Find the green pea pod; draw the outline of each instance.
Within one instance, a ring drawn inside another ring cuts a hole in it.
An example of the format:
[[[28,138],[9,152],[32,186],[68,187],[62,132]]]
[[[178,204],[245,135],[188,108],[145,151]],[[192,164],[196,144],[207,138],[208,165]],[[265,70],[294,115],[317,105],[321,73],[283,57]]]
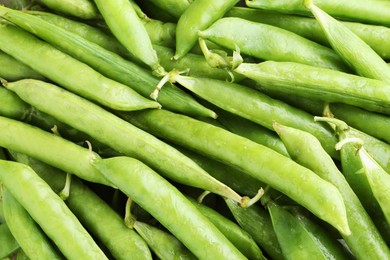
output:
[[[72,178],[70,189],[70,195],[65,202],[69,208],[86,228],[107,247],[112,256],[118,259],[152,259],[151,253],[146,244],[133,230],[128,229],[125,225],[121,216],[117,213],[100,197],[80,181],[78,179]],[[12,151],[9,151],[13,159],[29,166],[44,180],[48,183],[53,190],[58,193],[64,186],[66,175],[61,171],[23,154]]]
[[[360,75],[366,77],[381,80],[390,84],[390,68],[387,64],[372,48],[349,29],[315,5],[313,4],[311,0],[307,0],[307,6],[321,26],[328,40],[332,47],[343,59],[347,63]],[[390,4],[388,4],[389,9],[390,11]]]
[[[180,17],[177,23],[176,34],[176,50],[175,55],[172,57],[177,60],[179,59],[189,52],[196,43],[198,39],[198,31],[203,30],[207,28],[220,18],[232,7],[237,4],[238,0],[199,0],[192,2],[189,6]]]
[[[193,199],[189,198],[189,199],[203,215],[205,215],[240,251],[249,259],[266,259],[263,255],[260,249],[256,243],[250,235],[235,223],[211,208],[199,203]]]
[[[92,238],[65,204],[51,189],[31,168],[20,163],[2,160],[0,163],[0,179],[4,185],[15,198],[27,211],[47,235],[57,246],[64,256],[71,259],[107,259],[107,258]]]
[[[0,77],[6,80],[11,81],[19,80],[25,78],[30,78],[44,80],[44,77],[23,63],[17,60],[11,56],[7,54],[2,51],[0,51]]]
[[[7,89],[0,87],[0,98],[1,102],[0,111],[0,115],[3,116],[16,119],[20,119],[24,118],[29,108],[29,105],[24,102],[16,95],[12,92],[7,90]]]
[[[188,260],[193,259],[193,260],[197,259],[177,238],[167,232],[146,223],[139,221],[135,221],[134,228],[142,237],[146,241],[148,245],[157,256],[161,259],[179,259]]]
[[[119,43],[115,45],[115,39],[96,33],[96,29],[92,30],[88,27],[69,21],[69,19],[58,19],[45,15],[44,18],[48,23],[30,15],[20,12],[8,12],[8,18],[19,25],[68,53],[88,64],[101,73],[106,76],[130,87],[135,90],[143,96],[149,98],[150,94],[159,82],[158,78],[152,76],[149,71],[105,49],[109,45],[113,45],[110,50],[118,49]],[[165,84],[159,95],[158,101],[166,108],[178,112],[195,116],[214,117],[214,112],[202,106],[192,97],[171,84]],[[42,12],[37,16],[42,18]],[[125,51],[117,50],[121,53]]]
[[[345,234],[349,234],[349,229],[346,221],[344,204],[339,193],[335,187],[329,183],[323,180],[311,171],[301,166],[290,159],[267,147],[263,146],[243,137],[234,134],[226,130],[192,118],[163,110],[150,110],[143,113],[139,112],[130,114],[127,118],[130,122],[147,131],[157,136],[168,140],[174,143],[206,155],[238,168],[255,178],[269,185],[302,204],[320,218],[328,222]],[[181,128],[181,132],[176,130]]]
[[[268,212],[256,204],[248,208],[243,208],[233,201],[228,199],[224,199],[226,203],[233,215],[238,224],[246,231],[250,234],[258,245],[273,259],[284,259],[283,255],[281,250]]]
[[[1,224],[0,225],[0,237],[2,238],[2,242],[0,245],[0,258],[3,259],[10,255],[14,252],[20,247],[18,243],[9,229],[8,225],[4,223],[3,223]]]
[[[343,1],[333,0],[314,0],[314,3],[333,16],[343,18],[346,20],[351,20],[377,24],[390,25],[390,6],[387,1],[375,0],[365,1],[367,0],[347,0]],[[300,0],[246,0],[247,7],[258,8],[285,13],[291,13],[309,16],[310,14],[309,10],[305,6],[304,1]]]
[[[359,155],[362,162],[363,168],[366,175],[372,191],[382,210],[386,218],[388,223],[390,224],[390,210],[389,206],[390,194],[389,195],[390,189],[390,175],[384,171],[382,167],[376,163],[374,159],[366,151],[363,147],[359,149]]]
[[[312,18],[295,15],[291,15],[259,9],[240,7],[234,7],[225,15],[227,16],[238,17],[252,21],[271,25],[285,29],[295,33],[301,36],[329,47],[330,45],[318,22]],[[384,26],[367,24],[363,23],[355,22],[339,21],[357,35],[364,41],[384,59],[390,59],[390,48],[387,43],[390,41],[390,28]]]
[[[143,97],[133,90],[126,86],[103,76],[85,64],[67,55],[50,45],[34,37],[30,34],[12,25],[1,23],[0,28],[1,33],[4,37],[1,38],[0,45],[0,49],[26,64],[30,66],[43,75],[52,80],[83,96],[92,99],[101,104],[119,110],[135,110],[147,108],[156,108],[160,106],[159,104]],[[83,78],[79,77],[81,70],[83,74]],[[41,59],[43,55],[46,59]]]
[[[27,154],[65,171],[70,172],[86,180],[112,186],[106,179],[93,168],[90,166],[89,162],[91,158],[99,158],[99,155],[89,150],[60,137],[42,130],[38,128],[22,122],[4,117],[0,117],[0,146]]]
[[[166,73],[163,67],[159,63],[158,58],[154,50],[148,34],[141,20],[138,16],[132,4],[127,0],[118,0],[109,2],[100,0],[96,0],[94,1],[108,26],[117,39],[119,40],[126,49],[140,60],[146,64],[152,69],[153,73],[159,76],[162,76]]]
[[[277,121],[283,124],[295,127],[309,132],[316,136],[321,142],[329,154],[338,159],[338,155],[334,147],[337,141],[331,130],[328,126],[314,122],[312,115],[288,105],[280,101],[271,98],[257,91],[238,84],[222,81],[205,78],[199,78],[176,75],[172,78],[187,89],[211,103],[225,110],[259,124],[273,131],[272,122]]]
[[[257,64],[243,63],[238,66],[235,71],[255,81],[264,88],[276,88],[278,91],[305,97],[311,99],[315,99],[331,103],[335,102],[348,104],[360,107],[369,110],[386,114],[390,114],[390,91],[389,84],[380,80],[371,79],[347,73],[291,62],[284,62],[266,61]]]
[[[39,0],[39,3],[43,4],[52,9],[59,12],[69,15],[84,19],[93,19],[98,17],[99,13],[96,7],[93,2],[94,1],[86,0],[75,0],[77,1],[71,0]]]
[[[3,195],[5,216],[7,224],[13,235],[22,249],[27,254],[29,258],[34,259],[62,259],[62,257],[58,254],[53,246],[49,240],[37,224],[30,216],[29,214],[18,201],[14,198],[12,194],[6,190],[5,190]]]
[[[220,231],[189,202],[177,189],[147,166],[140,162],[129,157],[115,157],[107,159],[93,161],[93,166],[114,183],[118,185],[119,189],[132,199],[135,202],[147,211],[185,245],[193,254],[199,258],[224,259],[246,259],[223,235]]]
[[[143,22],[143,23],[147,31],[153,45],[159,45],[174,48],[175,44],[176,29],[176,25],[175,23],[165,22],[155,19],[149,19]],[[155,46],[152,47],[157,51]],[[162,66],[164,67],[163,63]],[[158,57],[158,52],[157,55]]]
[[[143,12],[147,14],[148,18],[157,19],[164,22],[168,22],[177,23],[177,18],[165,11],[161,9],[161,8],[150,1],[137,1],[137,5],[143,10]]]
[[[342,235],[348,246],[356,257],[367,257],[377,259],[389,258],[390,251],[371,219],[356,195],[342,174],[338,169],[331,157],[324,151],[318,140],[312,135],[306,132],[279,124],[275,122],[274,127],[284,143],[291,157],[300,164],[312,170],[325,180],[333,184],[337,187],[341,194],[345,203],[347,214],[348,223],[352,233],[348,235],[342,234]]]
[[[80,97],[49,83],[33,80],[25,80],[11,83],[8,83],[7,87],[18,94],[23,100],[27,100],[31,105],[80,131],[84,132],[102,143],[125,155],[134,157],[146,163],[159,171],[163,175],[180,183],[199,188],[245,203],[248,198],[243,198],[229,187],[212,177],[194,162],[176,149],[161,141],[152,135],[136,127],[98,106]],[[47,102],[41,102],[44,95]],[[99,173],[99,177],[103,178]]]
[[[223,47],[233,50],[238,46],[241,53],[264,60],[285,61],[295,62],[320,67],[343,71],[348,70],[347,67],[337,54],[329,48],[316,43],[289,31],[273,26],[265,24],[252,22],[244,19],[233,17],[226,17],[220,19],[207,29],[198,33],[199,37],[209,40]]]
[[[193,1],[194,0],[151,0],[148,2],[150,2],[159,7],[173,16],[177,18],[179,18],[190,5]]]

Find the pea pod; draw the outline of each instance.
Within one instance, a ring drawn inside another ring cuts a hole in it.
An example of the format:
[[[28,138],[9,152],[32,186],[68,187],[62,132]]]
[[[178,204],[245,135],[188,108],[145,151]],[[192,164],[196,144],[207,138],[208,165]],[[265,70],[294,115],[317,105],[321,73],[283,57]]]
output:
[[[163,0],[152,0],[148,2],[151,2],[162,9],[163,10],[167,12],[173,16],[177,18],[179,18],[190,5],[193,1],[194,0],[167,0],[169,1]]]
[[[175,54],[172,58],[177,60],[187,54],[196,43],[198,39],[197,31],[203,30],[209,27],[214,22],[220,18],[231,8],[239,1],[237,0],[211,0],[198,0],[193,2],[192,2],[180,17],[177,23],[176,32],[176,50]]]
[[[347,63],[360,75],[366,77],[381,80],[390,84],[390,68],[384,60],[367,44],[355,34],[345,26],[329,15],[314,4],[313,4],[311,0],[307,0],[305,4],[312,13],[321,26],[328,40],[332,47],[343,59]],[[388,4],[388,8],[390,8],[390,4]]]
[[[39,3],[43,4],[54,10],[58,11],[65,14],[77,17],[84,19],[91,19],[96,18],[100,15],[96,7],[92,1],[88,0],[75,0],[77,1],[69,0],[64,1],[62,0],[39,0]]]
[[[19,119],[24,118],[25,115],[29,108],[29,105],[24,102],[16,95],[12,92],[7,90],[4,88],[0,87],[0,98],[2,106],[0,106],[0,115],[3,116],[11,118]]]
[[[0,259],[4,259],[12,253],[16,251],[20,247],[18,243],[9,229],[8,225],[4,223],[3,223],[1,224],[0,225],[0,237],[2,238],[2,242],[0,245]]]
[[[306,132],[274,123],[274,127],[284,143],[292,158],[304,166],[312,170],[325,180],[333,184],[337,187],[341,194],[345,203],[348,221],[351,231],[349,235],[342,234],[344,239],[351,250],[356,257],[385,258],[390,257],[390,251],[368,214],[342,174],[334,163],[331,157],[325,152],[317,139]]]
[[[33,80],[24,80],[19,82],[8,83],[7,87],[18,94],[23,100],[27,100],[31,105],[80,131],[84,132],[102,143],[112,148],[118,152],[138,159],[157,169],[163,175],[180,183],[196,187],[242,202],[244,206],[249,201],[247,197],[242,197],[228,187],[211,176],[190,159],[177,150],[148,133],[136,127],[98,106],[80,97],[49,83]],[[41,102],[42,95],[46,96],[48,102]],[[144,150],[139,148],[144,146]]]
[[[5,190],[3,195],[5,216],[7,224],[18,243],[29,258],[34,259],[61,259],[62,257],[58,254],[53,246],[47,237],[42,231],[35,221],[31,218],[29,214],[18,201],[14,198],[12,194]]]
[[[85,64],[67,55],[50,45],[34,37],[30,34],[10,24],[0,23],[0,31],[3,36],[0,42],[0,49],[19,60],[23,60],[23,62],[51,80],[58,83],[74,92],[93,100],[103,105],[119,110],[126,110],[150,108],[155,108],[161,106],[157,103],[142,97],[138,93],[126,86],[103,76]],[[82,71],[84,76],[80,78],[80,71]],[[44,59],[40,58],[43,56],[47,57]],[[4,10],[5,6],[0,9]]]
[[[159,63],[158,58],[154,50],[150,39],[145,28],[137,14],[132,4],[127,0],[117,0],[108,2],[106,1],[96,0],[94,1],[108,26],[115,36],[122,44],[126,49],[140,60],[146,64],[152,69],[153,73],[159,76],[163,76],[166,73],[164,69]]]
[[[115,157],[107,159],[94,161],[93,166],[118,186],[120,190],[148,212],[184,244],[193,254],[199,258],[226,259],[246,259],[222,234],[214,225],[210,222],[173,186],[147,166],[136,160],[129,157]]]
[[[77,259],[83,258],[84,259],[107,259],[107,258],[78,220],[71,212],[64,203],[51,189],[31,168],[20,163],[2,160],[0,163],[0,179],[4,185],[15,198],[27,211],[31,216],[41,227],[48,236],[58,247],[65,257]]]
[[[17,60],[11,56],[7,54],[2,51],[0,51],[0,77],[6,80],[12,81],[19,80],[23,78],[32,78],[37,79],[44,80],[44,77],[32,69],[21,62]]]
[[[221,128],[212,125],[189,117],[162,110],[156,110],[129,114],[126,119],[145,130],[170,141],[211,157],[238,168],[255,178],[271,186],[295,200],[299,201],[305,207],[324,220],[329,222],[342,232],[348,235],[349,231],[348,225],[346,221],[344,204],[339,193],[335,187],[329,183],[325,181],[309,170],[297,164],[293,161],[269,148],[256,143],[248,139],[241,137]],[[329,215],[328,207],[332,208],[333,214]],[[175,130],[181,129],[180,133]],[[294,187],[300,187],[299,190]],[[317,194],[312,196],[308,194]],[[319,194],[324,191],[323,195]],[[317,205],[321,205],[320,209]]]
[[[215,22],[215,23],[205,30],[199,31],[198,36],[213,42],[221,46],[234,51],[238,45],[241,53],[264,60],[285,61],[290,61],[325,68],[344,71],[348,70],[347,66],[334,51],[329,48],[316,43],[289,31],[273,26],[265,24],[252,22],[244,19],[233,17],[224,17]]]
[[[390,114],[390,91],[389,84],[381,80],[377,80],[346,73],[323,68],[319,68],[302,64],[290,62],[282,62],[267,61],[256,64],[246,63],[240,64],[234,71],[254,80],[264,88],[273,88],[278,89],[278,91],[305,97],[311,99],[315,99],[331,103],[336,102],[357,106],[368,110],[386,114]]]
[[[364,0],[347,0],[342,2],[335,0],[315,0],[314,3],[333,16],[343,18],[346,20],[351,20],[377,24],[390,25],[390,6],[387,1],[375,0],[366,1]],[[291,13],[309,16],[310,14],[309,10],[304,6],[304,1],[298,0],[280,0],[276,1],[270,0],[246,0],[246,6],[253,8],[258,8],[286,13]]]

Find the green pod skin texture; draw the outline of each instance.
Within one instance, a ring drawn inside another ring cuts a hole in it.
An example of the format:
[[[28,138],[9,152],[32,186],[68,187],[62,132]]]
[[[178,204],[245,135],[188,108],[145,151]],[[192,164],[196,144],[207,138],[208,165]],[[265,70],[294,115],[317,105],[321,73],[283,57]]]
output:
[[[3,195],[3,206],[5,219],[10,230],[20,246],[30,259],[62,259],[62,257],[57,253],[47,237],[25,209],[13,196],[6,188]]]
[[[12,253],[16,251],[20,247],[18,243],[9,229],[8,225],[4,223],[3,223],[1,224],[0,225],[0,236],[2,240],[2,242],[0,245],[0,259],[4,259]],[[1,206],[5,203],[3,202],[2,201],[0,206]]]
[[[193,260],[197,259],[176,237],[160,229],[143,222],[135,221],[134,228],[147,243],[153,252],[161,259],[174,259]]]
[[[159,20],[149,18],[147,19],[142,20],[146,30],[147,30],[148,34],[153,45],[159,45],[168,47],[173,48],[175,47],[176,27],[176,23],[167,22],[163,22]],[[155,46],[153,46],[154,50],[157,51]],[[160,60],[160,64],[166,69],[163,64],[162,65]]]
[[[358,21],[376,24],[390,25],[390,5],[388,1],[374,0],[370,1],[362,0],[349,0],[345,1],[331,0],[313,0],[313,3],[331,15],[337,17],[343,18],[346,20]],[[246,6],[253,8],[257,8],[285,13],[297,14],[309,16],[311,12],[304,6],[304,1],[298,0],[246,0]]]
[[[390,129],[390,117],[382,114],[374,113],[356,107],[338,103],[334,103],[329,105],[332,113],[335,117],[345,122],[350,126],[360,130],[361,131],[386,142],[390,145],[390,132],[387,130]]]
[[[2,104],[0,107],[0,115],[6,117],[10,118],[19,119],[24,118],[24,117],[28,110],[30,106],[24,102],[14,93],[2,87],[0,87],[0,103]]]
[[[203,30],[207,28],[220,18],[231,8],[239,1],[237,0],[198,0],[191,3],[191,4],[184,12],[180,17],[177,23],[176,34],[176,51],[173,59],[179,59],[185,55],[195,46],[198,39],[198,31]]]
[[[268,202],[267,207],[270,213],[271,219],[277,238],[285,259],[338,259],[333,256],[326,255],[316,240],[294,216],[282,207],[273,202]]]
[[[99,17],[99,13],[96,7],[93,2],[94,1],[86,0],[39,0],[38,2],[45,5],[51,9],[61,12],[61,13],[73,16],[84,19],[92,19],[97,18]]]
[[[236,68],[235,71],[255,81],[264,88],[278,89],[278,91],[301,96],[311,99],[319,100],[331,103],[336,102],[352,105],[376,112],[390,114],[390,84],[383,81],[372,79],[347,73],[291,62],[282,62],[267,61],[256,64],[243,63]]]
[[[309,132],[316,136],[321,142],[327,152],[335,158],[339,156],[334,147],[337,142],[337,139],[330,128],[326,125],[315,122],[312,115],[278,100],[269,97],[253,89],[248,88],[238,84],[222,81],[205,78],[199,78],[180,76],[174,78],[179,84],[211,103],[225,110],[259,124],[273,131],[272,122],[276,121],[282,124],[298,128]]]
[[[0,77],[8,81],[12,81],[19,80],[25,78],[31,78],[35,79],[44,80],[44,77],[23,63],[17,60],[11,56],[1,51],[0,52]]]
[[[374,224],[356,195],[341,172],[340,172],[330,156],[323,150],[318,140],[310,134],[296,129],[278,124],[274,124],[275,129],[285,144],[288,151],[293,159],[302,165],[312,170],[325,180],[335,185],[340,192],[345,202],[349,226],[351,230],[351,235],[342,235],[345,241],[350,249],[356,257],[361,258],[367,257],[371,259],[385,259],[390,257],[390,251]]]
[[[233,7],[225,16],[238,17],[255,22],[267,24],[282,28],[295,33],[303,37],[319,43],[323,45],[330,46],[329,42],[324,34],[320,25],[314,18],[305,17],[278,13],[259,9],[240,7]],[[384,26],[367,24],[355,22],[339,21],[345,26],[367,43],[376,53],[384,59],[390,59],[390,48],[388,44],[383,44],[390,42],[390,28]]]
[[[193,199],[189,198],[189,199],[203,215],[207,217],[233,244],[238,249],[249,259],[266,259],[263,255],[260,249],[256,243],[251,236],[238,225],[229,219],[225,217],[213,209],[209,207],[199,203]]]
[[[96,0],[94,1],[108,26],[112,32],[119,41],[130,53],[149,66],[152,70],[152,71],[158,75],[164,75],[165,71],[163,67],[159,64],[158,58],[154,50],[148,34],[141,20],[138,16],[132,4],[127,0],[117,0],[108,2],[103,0]]]
[[[261,23],[257,23],[243,19],[234,17],[226,17],[220,19],[208,28],[198,33],[199,37],[206,39],[226,48],[233,50],[238,46],[241,53],[264,60],[285,61],[295,62],[320,67],[344,71],[349,70],[345,63],[341,59],[333,50],[289,31],[273,26]]]
[[[0,32],[5,36],[0,43],[0,49],[33,68],[40,73],[49,79],[78,94],[110,108],[117,110],[136,110],[148,108],[157,108],[161,106],[158,103],[143,97],[131,88],[104,76],[86,64],[60,51],[51,45],[36,38],[27,32],[13,26],[5,24],[0,24]],[[52,28],[50,24],[34,16],[29,15],[19,11],[13,11],[4,7],[0,7],[0,12],[4,12],[2,16],[27,29],[35,22],[37,22],[34,32],[40,31],[43,38],[50,35],[46,34],[50,29],[57,32],[62,29],[56,27]],[[60,36],[57,40],[67,43]],[[75,46],[66,45],[67,47],[75,49]],[[46,24],[48,27],[44,28]],[[48,37],[54,40],[54,38]]]
[[[67,172],[73,173],[83,179],[94,182],[112,186],[112,185],[88,163],[93,158],[99,158],[99,155],[87,149],[73,143],[54,134],[49,133],[31,125],[4,117],[0,117],[0,146],[13,150],[24,153],[61,169]]]
[[[61,48],[69,54],[85,62],[104,75],[112,79],[128,86],[133,89],[146,98],[148,98],[159,82],[159,79],[153,76],[148,70],[143,68],[128,60],[127,60],[112,52],[105,50],[106,45],[94,37],[96,30],[90,30],[83,26],[80,28],[78,24],[68,22],[62,19],[60,24],[56,22],[59,20],[49,19],[55,26],[49,24],[19,12],[16,18],[23,19],[21,25],[25,25],[25,29],[33,29],[32,32]],[[214,112],[202,106],[192,97],[171,84],[167,82],[159,93],[158,101],[165,108],[182,113],[194,116],[215,117]],[[103,41],[111,41],[109,38]],[[116,39],[111,39],[112,42]],[[64,28],[62,30],[58,27]]]
[[[0,178],[4,185],[15,198],[27,211],[30,215],[40,226],[47,235],[57,246],[67,259],[106,259],[107,258],[92,238],[69,209],[61,198],[56,194],[52,190],[31,168],[20,163],[8,161],[0,161]]]
[[[390,175],[386,172],[383,169],[367,152],[364,148],[360,148],[359,152],[359,156],[362,162],[363,167],[372,191],[382,210],[386,218],[388,223],[390,223],[390,210],[389,206],[390,198]]]
[[[335,187],[322,179],[312,172],[284,156],[267,147],[261,145],[223,129],[195,119],[163,110],[154,110],[134,113],[129,120],[134,124],[147,131],[172,142],[211,157],[238,168],[243,171],[276,189],[302,204],[320,218],[330,223],[342,232],[349,233],[345,215],[345,208],[341,196]],[[176,130],[181,128],[181,132]]]
[[[194,205],[186,199],[184,195],[166,180],[144,164],[130,157],[115,157],[107,159],[94,161],[93,164],[100,172],[118,186],[120,190],[148,212],[186,246],[196,257],[206,259],[246,259],[209,220],[198,211]]]
[[[322,29],[333,49],[337,53],[342,57],[344,61],[360,75],[366,77],[385,81],[385,82],[390,83],[390,68],[387,64],[371,47],[345,26],[313,4],[312,2],[308,6],[314,16],[321,26]],[[390,11],[390,4],[388,4],[389,8]]]
[[[276,234],[273,228],[271,220],[268,212],[261,207],[257,205],[252,205],[251,207],[245,208],[240,207],[237,203],[229,199],[225,199],[225,201],[237,222],[242,228],[244,230],[250,234],[255,241],[272,259],[279,260],[284,259],[279,243],[277,239]]]
[[[179,18],[190,5],[193,1],[194,0],[150,0],[149,2],[153,3],[155,5],[163,10],[167,12],[171,15],[177,18]]]
[[[85,133],[122,154],[136,158],[156,169],[162,174],[178,182],[210,191],[217,194],[235,199],[239,202],[242,198],[230,188],[218,181],[207,173],[194,162],[174,148],[166,144],[150,134],[138,128],[96,105],[80,97],[49,83],[33,80],[31,81],[27,80],[27,85],[20,81],[8,84],[8,88],[16,92],[22,100],[27,100],[31,105],[80,131]],[[41,102],[42,98],[48,102]]]
[[[79,180],[73,177],[72,178],[70,190],[70,195],[65,202],[69,208],[77,217],[84,226],[97,238],[102,242],[116,259],[152,259],[150,251],[148,247],[141,237],[137,235],[135,231],[126,227],[121,216],[117,213],[102,199]],[[12,158],[18,162],[28,165],[44,180],[45,180],[56,193],[60,192],[64,187],[66,175],[61,171],[23,154],[10,151]]]

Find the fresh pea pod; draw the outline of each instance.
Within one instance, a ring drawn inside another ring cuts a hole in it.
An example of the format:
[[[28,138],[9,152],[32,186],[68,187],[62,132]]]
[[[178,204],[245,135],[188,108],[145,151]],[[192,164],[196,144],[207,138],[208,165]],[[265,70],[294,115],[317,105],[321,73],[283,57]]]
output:
[[[339,193],[335,187],[329,183],[323,180],[311,171],[269,148],[261,145],[223,129],[195,119],[163,110],[150,110],[143,113],[134,113],[126,115],[127,120],[141,128],[160,137],[193,150],[211,157],[238,168],[243,171],[276,189],[302,204],[320,218],[328,222],[345,234],[349,234],[349,229],[346,221],[344,204]],[[181,128],[181,132],[176,130]]]
[[[129,230],[125,225],[121,216],[117,213],[101,198],[77,178],[72,178],[70,189],[70,195],[65,202],[69,208],[86,228],[107,247],[112,256],[118,259],[152,259],[151,253],[146,244],[133,230]],[[23,154],[12,151],[9,151],[13,159],[30,167],[44,180],[48,183],[53,190],[58,193],[64,186],[66,175],[61,171]]]
[[[224,196],[229,197],[244,204],[248,201],[248,197],[242,197],[231,189],[211,176],[195,163],[176,149],[161,141],[155,137],[96,105],[80,97],[49,83],[33,80],[24,80],[19,82],[8,83],[7,87],[18,94],[23,100],[28,100],[29,103],[40,110],[51,115],[61,121],[91,136],[100,142],[107,145],[122,154],[136,158],[148,164],[156,169],[165,176],[178,182],[203,189]],[[47,102],[41,102],[43,94],[46,98]]]
[[[231,8],[239,1],[237,0],[199,0],[192,2],[189,6],[180,17],[177,23],[176,32],[176,51],[173,59],[179,59],[189,52],[196,43],[198,39],[198,31],[203,30],[207,28],[220,18]]]
[[[254,80],[264,88],[274,88],[282,92],[289,94],[293,94],[311,99],[316,99],[331,103],[336,102],[357,106],[368,110],[386,114],[390,114],[390,90],[389,83],[379,80],[371,79],[343,72],[291,62],[284,62],[266,61],[257,64],[247,63],[240,64],[234,71]]]
[[[126,49],[140,60],[146,64],[152,69],[153,73],[159,76],[163,76],[166,73],[164,68],[159,63],[158,58],[154,50],[148,34],[141,20],[138,16],[132,4],[127,0],[117,0],[108,2],[100,0],[96,0],[94,1],[108,26],[117,39],[119,40]]]
[[[309,40],[289,31],[270,25],[258,23],[243,19],[234,17],[224,17],[215,22],[215,23],[205,30],[198,32],[198,36],[202,38],[213,42],[223,47],[234,50],[238,47],[241,53],[264,60],[285,61],[295,62],[325,68],[344,71],[348,70],[347,66],[335,52],[329,48]]]
[[[85,64],[69,56],[50,45],[34,37],[30,34],[14,26],[0,22],[0,31],[3,36],[0,41],[0,49],[26,64],[32,67],[32,68],[53,81],[58,83],[74,92],[93,100],[105,106],[119,110],[134,110],[148,108],[156,108],[160,106],[157,102],[152,101],[143,97],[133,90],[126,86],[115,81],[105,77]],[[6,7],[1,7],[2,12]],[[84,77],[79,77],[81,72]],[[46,59],[41,59],[43,55]]]
[[[179,18],[190,5],[193,1],[194,0],[150,0],[148,1],[152,3],[173,16],[177,18]]]
[[[155,19],[149,19],[143,22],[143,23],[153,45],[159,45],[168,47],[173,48],[175,47],[176,25],[175,23],[165,22]],[[152,46],[155,50],[156,52],[156,46]],[[164,67],[164,65],[163,65],[160,60],[160,64]]]
[[[6,80],[12,81],[19,80],[25,78],[31,78],[35,79],[44,80],[44,77],[23,63],[17,60],[11,56],[7,54],[2,51],[0,51],[0,77]]]
[[[94,161],[92,165],[111,181],[118,185],[119,189],[148,212],[182,242],[193,254],[199,258],[224,259],[246,259],[224,236],[220,231],[189,202],[184,195],[168,182],[144,164],[136,160],[129,157],[115,157],[107,159]]]
[[[390,251],[371,219],[356,195],[351,188],[343,175],[338,169],[331,157],[325,152],[317,139],[309,133],[289,127],[281,125],[275,122],[274,127],[284,143],[290,155],[294,160],[318,174],[323,179],[333,184],[337,187],[341,194],[345,203],[347,214],[348,222],[352,233],[347,235],[341,234],[348,246],[356,257],[367,257],[375,259],[382,259],[390,257]]]
[[[12,92],[7,90],[7,89],[0,87],[0,100],[2,105],[0,107],[0,115],[3,116],[11,118],[18,119],[24,118],[24,117],[27,112],[29,108],[29,105],[24,102],[16,95]]]
[[[107,259],[107,258],[92,238],[65,204],[39,176],[29,167],[20,163],[2,160],[0,163],[0,179],[4,185],[15,198],[27,211],[31,216],[40,226],[47,235],[58,247],[65,257],[72,259]]]
[[[29,214],[18,201],[14,198],[12,194],[5,189],[3,197],[4,202],[3,206],[4,208],[7,224],[16,240],[20,246],[30,259],[62,259],[62,257],[58,254],[53,246],[47,237],[42,231],[41,229],[30,216]]]
[[[346,20],[351,20],[377,24],[390,25],[390,5],[388,1],[374,0],[347,0],[343,1],[333,0],[314,0],[314,3],[333,16],[343,18]],[[304,1],[300,0],[246,0],[246,6],[253,8],[257,8],[285,13],[291,13],[309,16],[310,14],[309,10],[305,6]]]
[[[12,253],[18,250],[20,247],[18,243],[9,229],[8,225],[4,223],[3,223],[1,224],[0,225],[0,236],[2,240],[2,242],[0,245],[0,259],[4,259]]]
[[[94,1],[88,0],[39,0],[38,2],[45,5],[50,8],[56,11],[69,15],[84,19],[91,19],[96,18],[100,15],[96,7],[93,2]]]
[[[332,47],[343,59],[351,67],[360,75],[369,78],[381,80],[390,84],[390,68],[387,64],[371,47],[345,26],[329,15],[318,7],[310,0],[306,0],[305,4],[312,13],[321,26],[328,40]],[[388,4],[389,10],[390,8],[390,4]]]

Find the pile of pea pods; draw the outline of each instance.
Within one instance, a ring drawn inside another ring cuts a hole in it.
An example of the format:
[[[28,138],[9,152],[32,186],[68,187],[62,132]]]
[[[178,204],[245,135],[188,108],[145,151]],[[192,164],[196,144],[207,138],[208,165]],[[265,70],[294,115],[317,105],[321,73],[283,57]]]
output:
[[[0,259],[230,259],[390,259],[390,64],[390,2],[381,0],[111,0],[0,0]]]

